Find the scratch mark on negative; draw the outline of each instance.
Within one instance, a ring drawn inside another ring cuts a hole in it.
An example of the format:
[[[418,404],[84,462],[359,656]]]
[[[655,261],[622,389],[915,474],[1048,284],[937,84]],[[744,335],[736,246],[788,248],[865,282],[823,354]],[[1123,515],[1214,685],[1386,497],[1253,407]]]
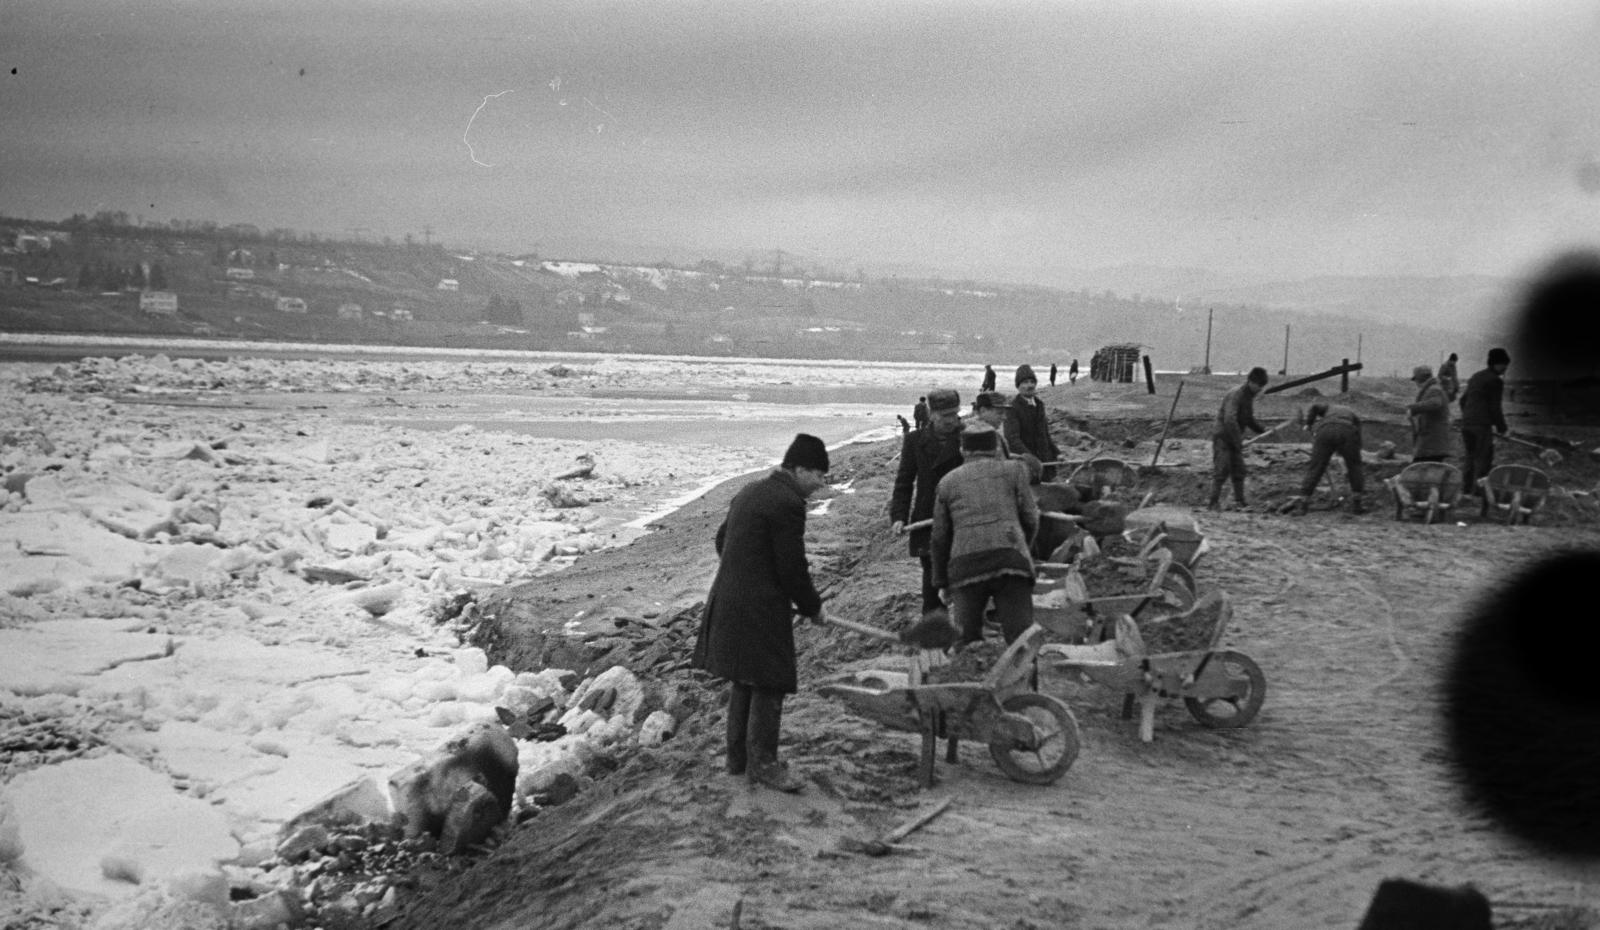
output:
[[[469,150],[469,157],[477,164],[484,167],[494,167],[494,165],[482,162],[477,159],[471,144],[467,137],[473,122],[489,100],[513,92],[509,89],[499,93],[486,95],[468,122],[467,126],[463,133],[463,141]]]

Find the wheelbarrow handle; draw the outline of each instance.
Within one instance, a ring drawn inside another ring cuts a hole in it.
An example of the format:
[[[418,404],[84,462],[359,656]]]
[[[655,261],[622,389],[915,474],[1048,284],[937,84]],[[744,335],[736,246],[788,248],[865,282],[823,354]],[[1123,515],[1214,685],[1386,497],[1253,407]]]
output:
[[[931,518],[917,521],[904,525],[903,530],[907,533],[926,528],[931,528],[934,522]]]

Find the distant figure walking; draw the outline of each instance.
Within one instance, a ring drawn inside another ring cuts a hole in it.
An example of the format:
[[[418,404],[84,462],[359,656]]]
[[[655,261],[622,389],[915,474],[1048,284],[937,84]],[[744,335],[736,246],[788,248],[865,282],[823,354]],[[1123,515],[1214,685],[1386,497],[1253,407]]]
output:
[[[981,391],[986,392],[994,391],[996,386],[996,375],[991,366],[986,364],[985,371],[982,383]]]
[[[1454,402],[1460,393],[1460,383],[1457,367],[1458,357],[1457,353],[1451,353],[1447,361],[1441,364],[1437,378],[1441,387],[1444,391],[1448,401]]]
[[[929,410],[926,396],[921,396],[914,408],[914,416],[915,428],[920,429],[927,425],[929,421]]]
[[[1049,382],[1050,386],[1055,386],[1057,378],[1057,367],[1055,363],[1052,363],[1049,372]]]
[[[910,423],[905,419],[903,415],[897,414],[896,417],[901,426],[903,435],[909,434],[912,428]]]
[[[1068,372],[1069,384],[1074,384],[1079,373],[1078,361],[1074,358],[1071,362]]]

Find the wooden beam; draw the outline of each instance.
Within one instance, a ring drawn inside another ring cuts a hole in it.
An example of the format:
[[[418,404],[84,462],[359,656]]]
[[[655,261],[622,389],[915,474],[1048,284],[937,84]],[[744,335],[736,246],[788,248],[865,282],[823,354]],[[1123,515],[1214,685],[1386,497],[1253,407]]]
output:
[[[1358,371],[1363,367],[1360,362],[1343,364],[1334,367],[1323,372],[1303,377],[1271,386],[1263,390],[1262,394],[1273,394],[1291,388],[1350,372]]]

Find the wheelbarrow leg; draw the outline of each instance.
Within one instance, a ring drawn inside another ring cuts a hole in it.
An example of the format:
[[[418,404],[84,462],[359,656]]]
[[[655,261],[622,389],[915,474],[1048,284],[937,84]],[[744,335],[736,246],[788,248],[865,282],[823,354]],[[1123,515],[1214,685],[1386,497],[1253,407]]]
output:
[[[934,786],[934,771],[937,737],[937,720],[935,715],[930,714],[923,717],[921,755],[919,761],[919,780],[923,788],[930,789]]]
[[[1141,712],[1139,730],[1139,735],[1142,742],[1151,742],[1153,738],[1153,725],[1157,702],[1157,698],[1152,692],[1140,696]]]

